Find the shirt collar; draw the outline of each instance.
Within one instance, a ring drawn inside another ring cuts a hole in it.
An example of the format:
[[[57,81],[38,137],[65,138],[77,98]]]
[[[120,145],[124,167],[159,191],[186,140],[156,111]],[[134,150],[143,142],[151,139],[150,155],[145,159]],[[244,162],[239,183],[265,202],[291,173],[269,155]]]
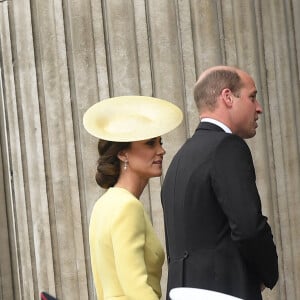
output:
[[[217,120],[210,118],[203,118],[202,117],[201,122],[206,122],[214,124],[220,127],[227,133],[232,133],[232,132],[228,126],[227,126],[223,123]]]

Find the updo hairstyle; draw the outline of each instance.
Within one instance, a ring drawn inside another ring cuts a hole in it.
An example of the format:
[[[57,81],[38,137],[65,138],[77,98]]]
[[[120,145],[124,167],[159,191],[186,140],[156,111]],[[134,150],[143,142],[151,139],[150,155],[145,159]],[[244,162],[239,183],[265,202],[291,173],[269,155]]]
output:
[[[113,142],[100,139],[98,143],[98,151],[100,156],[97,162],[97,169],[95,177],[97,184],[103,188],[107,189],[108,188],[114,186],[117,181],[119,177],[120,171],[120,161],[118,157],[118,153],[123,150],[130,146],[130,142]]]

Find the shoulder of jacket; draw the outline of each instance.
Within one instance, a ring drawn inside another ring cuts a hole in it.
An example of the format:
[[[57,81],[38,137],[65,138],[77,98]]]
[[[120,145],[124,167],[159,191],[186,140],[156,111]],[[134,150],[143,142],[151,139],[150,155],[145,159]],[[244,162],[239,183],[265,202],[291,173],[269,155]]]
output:
[[[140,200],[139,200],[133,195],[127,191],[122,189],[113,189],[115,190],[111,190],[110,196],[109,194],[110,199],[107,199],[113,203],[113,205],[117,211],[128,210],[143,210],[143,206]]]
[[[106,191],[98,200],[95,205],[94,209],[100,210],[105,208],[108,209],[115,211],[119,211],[124,210],[128,208],[129,209],[143,209],[143,206],[141,202],[135,197],[131,194],[125,190],[121,189],[117,189],[111,188]]]
[[[218,144],[238,145],[242,145],[247,147],[248,149],[248,146],[245,140],[238,136],[239,135],[225,133],[220,139],[220,143]]]
[[[244,157],[252,157],[250,148],[249,147],[245,140],[238,136],[234,134],[227,134],[221,139],[220,139],[216,146],[214,153],[214,158],[216,158],[216,156],[235,157],[242,155]]]

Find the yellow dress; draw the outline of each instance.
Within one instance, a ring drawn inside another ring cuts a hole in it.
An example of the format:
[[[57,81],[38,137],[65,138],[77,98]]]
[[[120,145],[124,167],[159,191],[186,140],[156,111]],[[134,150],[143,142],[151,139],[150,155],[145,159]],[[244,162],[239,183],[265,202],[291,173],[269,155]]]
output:
[[[125,189],[113,187],[108,189],[104,195],[97,201],[93,209],[90,222],[89,233],[90,246],[92,270],[97,294],[99,300],[103,299],[108,300],[116,299],[121,300],[158,300],[161,296],[161,290],[160,283],[162,270],[162,266],[164,261],[164,251],[160,242],[155,233],[149,218],[144,209],[142,204],[138,199]]]

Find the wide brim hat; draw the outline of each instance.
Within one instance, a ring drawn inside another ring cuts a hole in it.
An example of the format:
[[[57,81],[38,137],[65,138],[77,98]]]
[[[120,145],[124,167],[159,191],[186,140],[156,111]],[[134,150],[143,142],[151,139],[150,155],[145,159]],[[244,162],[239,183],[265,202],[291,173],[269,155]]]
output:
[[[118,142],[129,142],[143,140],[163,135],[176,128],[182,122],[183,116],[182,111],[175,105],[168,101],[161,99],[143,96],[121,96],[102,100],[91,106],[85,113],[83,117],[83,124],[85,129],[92,135],[100,139]]]

